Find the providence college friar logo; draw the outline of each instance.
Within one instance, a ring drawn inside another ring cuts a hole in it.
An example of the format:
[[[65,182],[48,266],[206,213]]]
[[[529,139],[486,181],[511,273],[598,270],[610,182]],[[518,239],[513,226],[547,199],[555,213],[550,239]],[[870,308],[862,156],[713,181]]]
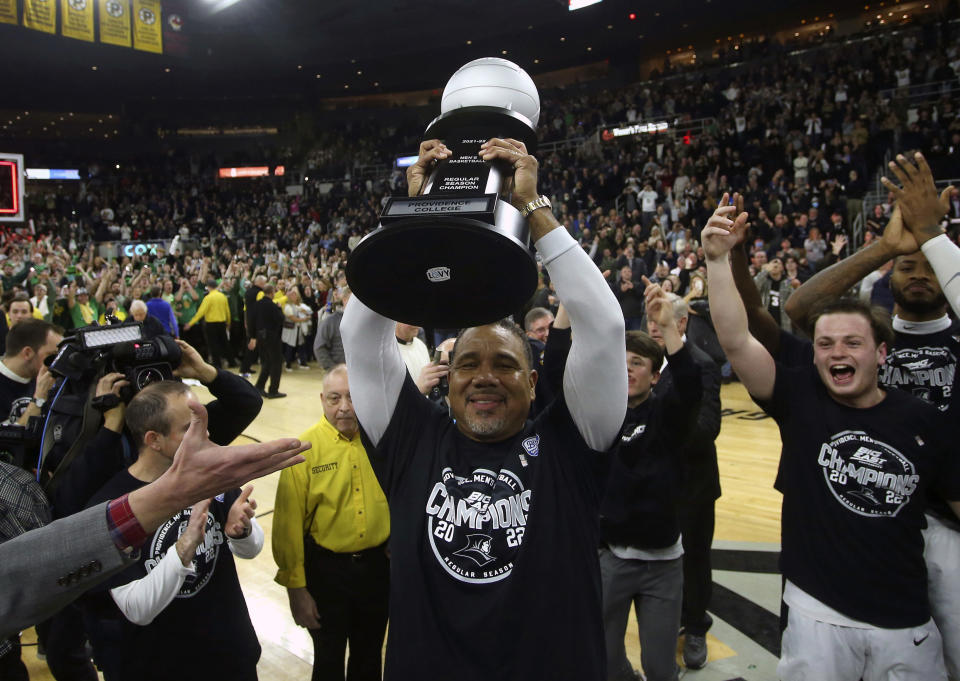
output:
[[[193,562],[196,574],[187,577],[176,598],[189,598],[199,593],[212,577],[221,547],[225,540],[222,526],[212,513],[208,513],[203,543],[197,547]],[[192,509],[185,509],[171,518],[156,531],[148,548],[148,557],[144,563],[148,573],[158,566],[169,548],[175,545],[180,535],[186,530]]]
[[[523,542],[531,503],[531,490],[525,489],[520,477],[505,468],[498,473],[484,469],[476,469],[470,478],[457,476],[446,467],[441,474],[442,481],[436,483],[428,496],[425,509],[427,532],[431,548],[438,562],[448,574],[459,581],[478,584],[495,582],[506,578],[512,571],[517,553]]]
[[[918,486],[919,478],[912,462],[891,446],[873,438],[861,431],[842,431],[832,436],[830,441],[822,444],[818,461],[823,470],[826,483],[837,500],[850,510],[860,515],[874,517],[894,517],[908,502]],[[917,445],[923,446],[923,441],[918,437]]]

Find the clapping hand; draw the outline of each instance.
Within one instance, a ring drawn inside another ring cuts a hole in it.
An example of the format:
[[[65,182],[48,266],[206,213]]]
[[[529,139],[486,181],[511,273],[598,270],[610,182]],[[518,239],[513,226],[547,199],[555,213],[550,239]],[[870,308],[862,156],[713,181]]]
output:
[[[234,502],[229,511],[225,530],[228,537],[238,539],[248,536],[252,528],[252,523],[257,505],[256,501],[249,498],[253,490],[253,485],[248,485]]]
[[[928,240],[941,234],[940,221],[949,208],[949,197],[954,188],[948,185],[938,196],[932,172],[922,154],[918,152],[914,155],[915,164],[902,154],[897,155],[896,160],[889,162],[889,167],[902,184],[902,188],[886,177],[881,177],[881,182],[889,189],[902,213],[902,219],[906,226],[915,237],[918,247]]]
[[[205,535],[205,528],[208,515],[208,511],[211,500],[207,499],[196,504],[192,507],[189,521],[185,530],[178,538],[175,546],[181,562],[185,568],[190,566],[196,553],[197,548],[203,543]]]

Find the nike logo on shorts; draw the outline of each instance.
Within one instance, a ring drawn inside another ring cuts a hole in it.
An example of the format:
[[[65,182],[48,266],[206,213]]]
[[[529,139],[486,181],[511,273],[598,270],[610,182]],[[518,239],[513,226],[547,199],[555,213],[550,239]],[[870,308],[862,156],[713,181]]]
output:
[[[918,646],[922,644],[929,636],[929,634],[927,634],[918,640],[914,639],[913,643],[914,643],[915,646]]]

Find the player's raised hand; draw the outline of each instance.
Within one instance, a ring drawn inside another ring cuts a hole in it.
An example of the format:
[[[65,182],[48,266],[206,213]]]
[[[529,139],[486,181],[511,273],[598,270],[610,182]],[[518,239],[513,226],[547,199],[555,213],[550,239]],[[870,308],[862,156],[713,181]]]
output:
[[[658,327],[662,329],[675,326],[675,317],[672,303],[659,284],[652,283],[646,276],[642,276],[642,280],[646,287],[645,292],[646,311],[648,319],[654,321]]]
[[[893,195],[902,213],[902,218],[906,227],[916,238],[919,245],[941,234],[940,221],[949,208],[949,198],[954,186],[947,187],[938,195],[931,169],[921,153],[916,152],[912,161],[902,154],[898,154],[895,160],[889,163],[890,169],[903,186],[901,187],[886,177],[881,177],[881,182]]]
[[[724,193],[716,210],[708,221],[701,234],[701,243],[708,261],[717,261],[726,260],[729,251],[738,243],[738,236],[737,231],[743,229],[746,223],[747,213],[743,212],[736,214],[737,206],[732,203],[728,193]]]

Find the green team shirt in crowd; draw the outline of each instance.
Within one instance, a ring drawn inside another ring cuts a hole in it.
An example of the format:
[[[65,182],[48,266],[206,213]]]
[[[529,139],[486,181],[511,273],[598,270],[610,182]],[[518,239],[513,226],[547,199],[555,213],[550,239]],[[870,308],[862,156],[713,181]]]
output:
[[[175,310],[177,315],[178,323],[181,327],[187,324],[197,312],[199,297],[195,292],[188,290],[184,291],[180,301],[176,303]]]
[[[235,321],[239,320],[243,320],[243,296],[245,291],[239,282],[239,278],[237,278],[234,284],[229,290],[224,292],[227,298],[231,315],[231,319]]]
[[[70,311],[68,307],[68,303],[66,297],[58,297],[51,306],[52,323],[60,326],[65,329],[69,329],[73,328],[73,319]]]
[[[75,305],[69,310],[73,325],[73,328],[81,328],[94,323],[98,320],[101,311],[95,299],[91,297],[86,305],[81,304],[79,300],[75,298]]]

